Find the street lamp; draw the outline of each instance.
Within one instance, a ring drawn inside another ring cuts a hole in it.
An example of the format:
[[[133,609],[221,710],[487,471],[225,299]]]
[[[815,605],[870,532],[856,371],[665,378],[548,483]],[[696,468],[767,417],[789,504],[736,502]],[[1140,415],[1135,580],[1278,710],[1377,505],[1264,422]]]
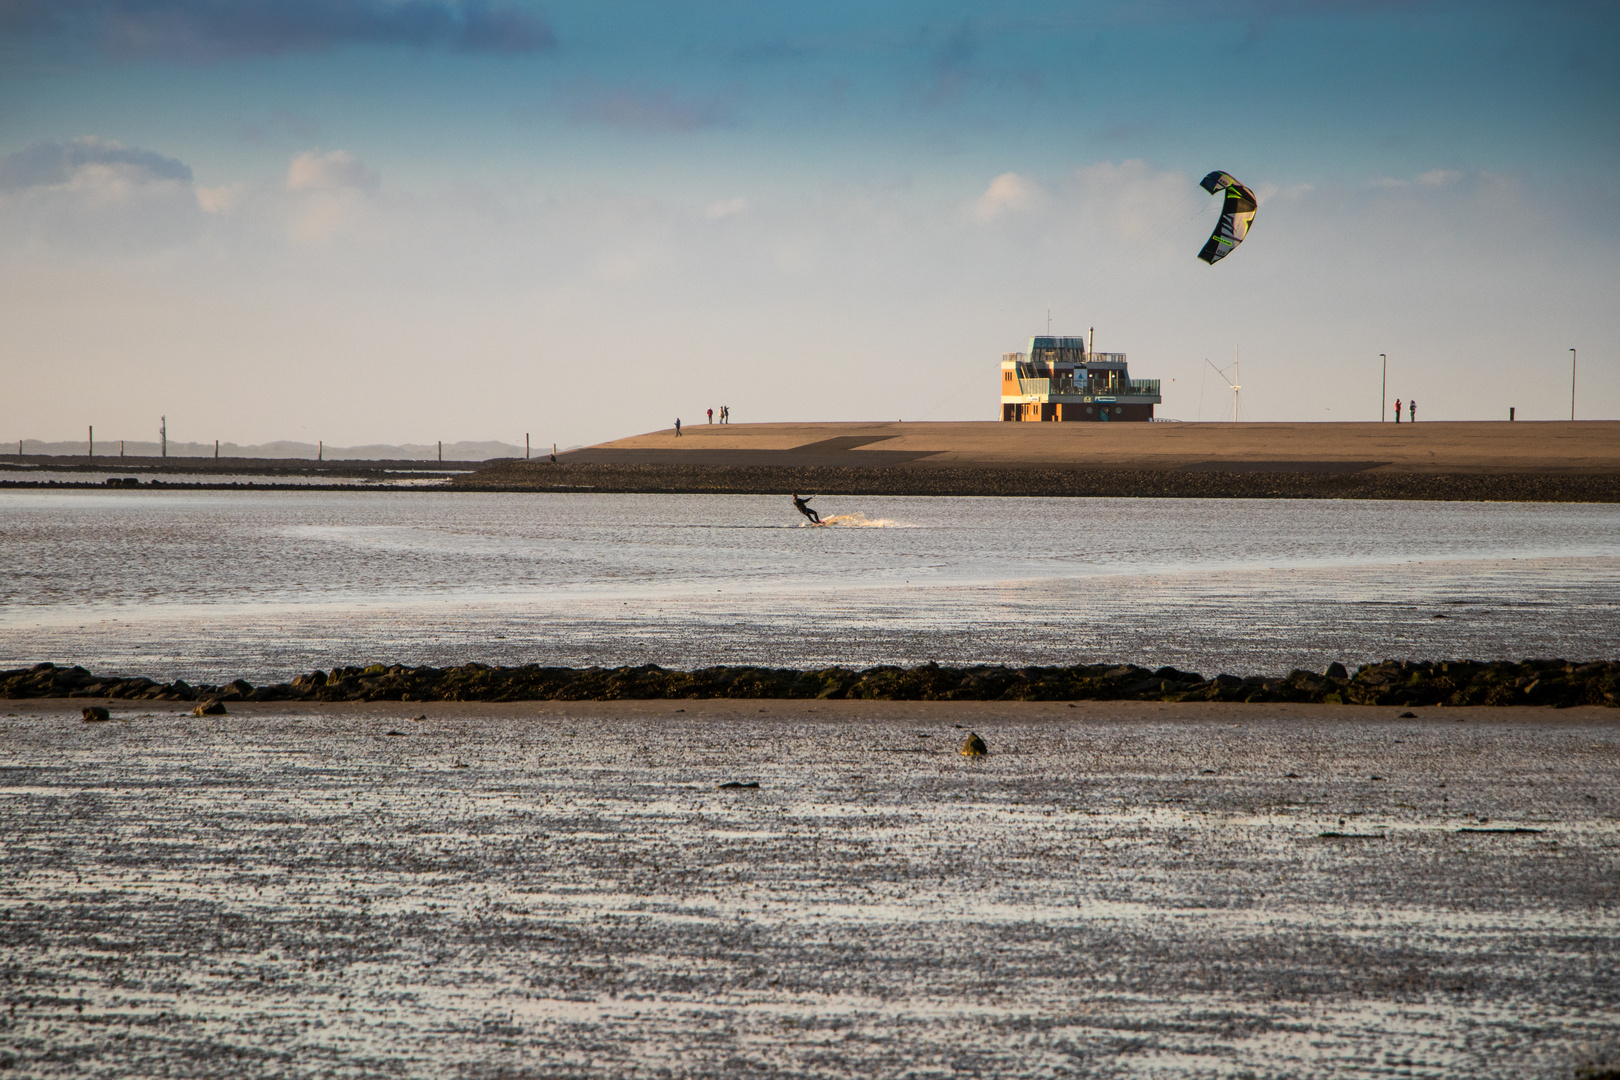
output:
[[[1380,354],[1383,364],[1383,378],[1381,386],[1380,422],[1384,422],[1386,418],[1387,378],[1387,354]]]
[[[1573,423],[1575,417],[1575,401],[1577,350],[1573,347],[1569,349],[1572,355],[1571,396],[1571,414],[1570,418]]]

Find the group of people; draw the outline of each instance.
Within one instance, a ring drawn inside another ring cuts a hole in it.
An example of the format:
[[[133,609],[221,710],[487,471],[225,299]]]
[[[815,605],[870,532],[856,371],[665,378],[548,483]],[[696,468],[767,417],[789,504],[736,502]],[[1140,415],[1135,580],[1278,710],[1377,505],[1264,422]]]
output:
[[[1408,415],[1408,422],[1416,423],[1416,403],[1414,398],[1406,403],[1406,407]],[[1394,403],[1395,419],[1395,423],[1400,423],[1401,419],[1403,403],[1401,399],[1396,399]]]
[[[721,405],[719,413],[720,423],[729,424],[729,406]],[[681,437],[682,421],[677,417],[674,422],[674,432],[676,437]],[[712,407],[707,410],[708,422],[712,425],[715,421],[715,411]]]

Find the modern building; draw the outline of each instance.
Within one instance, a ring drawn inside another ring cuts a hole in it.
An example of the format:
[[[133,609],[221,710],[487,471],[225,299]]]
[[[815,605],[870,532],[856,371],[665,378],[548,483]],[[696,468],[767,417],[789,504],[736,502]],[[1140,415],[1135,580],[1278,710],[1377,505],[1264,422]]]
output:
[[[1125,353],[1092,353],[1084,337],[1034,336],[1027,352],[1005,354],[1002,363],[1001,415],[1004,421],[1147,421],[1153,418],[1154,406],[1161,403],[1160,380],[1133,380],[1128,377]]]

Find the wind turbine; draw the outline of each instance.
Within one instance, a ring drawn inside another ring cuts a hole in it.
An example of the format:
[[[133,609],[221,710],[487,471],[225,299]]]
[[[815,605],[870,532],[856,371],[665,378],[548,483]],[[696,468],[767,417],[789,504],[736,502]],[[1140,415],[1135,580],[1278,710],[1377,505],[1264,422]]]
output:
[[[1215,367],[1206,357],[1206,364],[1217,373],[1233,392],[1233,423],[1238,422],[1239,412],[1239,399],[1241,387],[1240,383],[1227,378],[1223,369]],[[1241,379],[1239,361],[1235,358],[1233,367],[1235,377]]]

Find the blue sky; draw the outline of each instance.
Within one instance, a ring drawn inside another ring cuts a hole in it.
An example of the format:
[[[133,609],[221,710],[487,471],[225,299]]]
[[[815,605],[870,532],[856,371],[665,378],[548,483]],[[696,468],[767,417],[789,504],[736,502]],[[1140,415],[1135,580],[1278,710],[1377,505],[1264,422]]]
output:
[[[740,420],[994,417],[998,358],[1037,331],[1097,329],[1097,347],[1130,353],[1134,375],[1167,380],[1164,415],[1190,420],[1223,415],[1204,358],[1224,366],[1241,349],[1246,419],[1367,419],[1377,415],[1377,354],[1391,355],[1391,396],[1419,397],[1426,419],[1568,416],[1568,347],[1582,349],[1580,416],[1620,417],[1620,118],[1620,9],[1614,3],[1234,2],[817,5],[794,10],[744,3],[471,4],[433,0],[7,0],[0,8],[0,282],[10,301],[0,327],[1,437],[72,438],[91,422],[108,438],[145,436],[164,412],[177,439],[321,439],[334,444],[492,438],[582,444],[662,426],[726,402]],[[1218,210],[1195,181],[1216,167],[1236,174],[1263,196],[1251,240],[1216,268],[1193,259]]]

